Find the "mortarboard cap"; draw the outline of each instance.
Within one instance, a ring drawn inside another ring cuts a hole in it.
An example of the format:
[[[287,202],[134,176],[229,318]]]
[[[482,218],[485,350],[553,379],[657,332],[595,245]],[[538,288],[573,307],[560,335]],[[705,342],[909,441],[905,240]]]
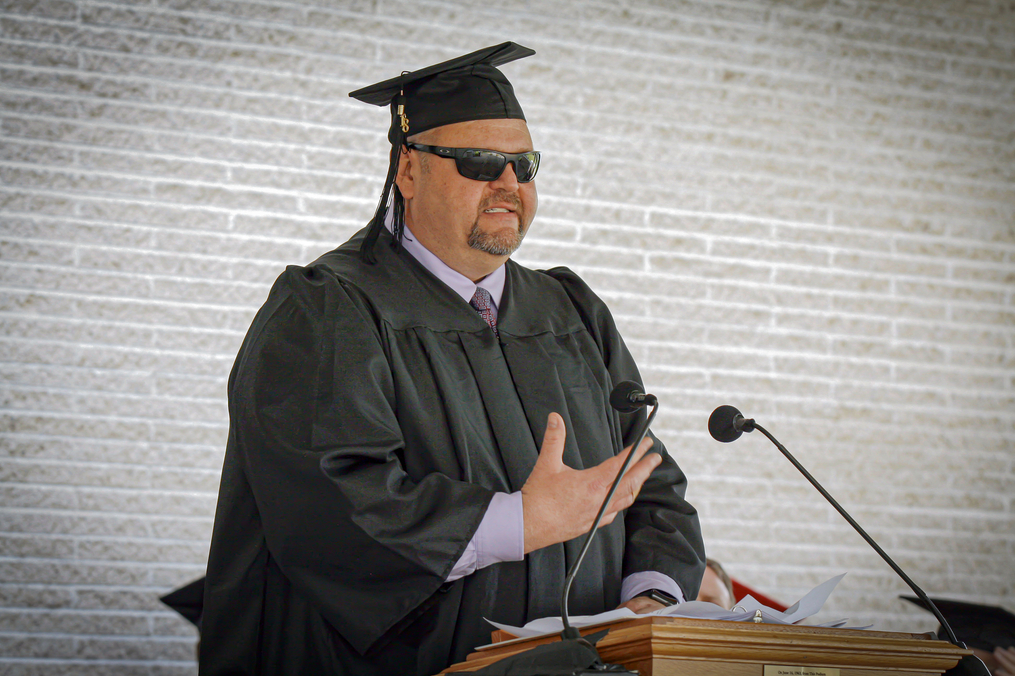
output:
[[[397,77],[353,91],[350,96],[366,103],[392,108],[388,138],[392,145],[388,172],[378,205],[361,248],[364,260],[373,261],[372,247],[382,228],[387,210],[388,196],[392,189],[400,151],[408,136],[448,124],[483,119],[526,119],[510,83],[496,66],[535,54],[533,50],[511,42],[505,42],[415,71],[403,73]],[[393,200],[393,230],[395,246],[399,244],[404,223],[404,203],[396,185]]]
[[[1005,648],[1015,646],[1015,615],[1000,607],[967,602],[942,599],[931,599],[951,626],[957,638],[971,648],[976,648],[987,651],[993,651],[996,647]],[[918,598],[910,596],[899,597],[929,611],[928,606]],[[939,638],[943,632],[939,630]]]
[[[532,50],[512,42],[505,43],[487,48],[362,88],[348,94],[358,100],[378,106],[404,105],[404,116],[408,122],[406,129],[397,110],[393,109],[392,127],[389,131],[389,141],[396,141],[396,129],[401,128],[407,136],[448,124],[479,119],[525,119],[510,82],[496,67],[536,53]]]
[[[200,578],[161,597],[160,601],[177,612],[200,629],[204,603],[205,576]]]

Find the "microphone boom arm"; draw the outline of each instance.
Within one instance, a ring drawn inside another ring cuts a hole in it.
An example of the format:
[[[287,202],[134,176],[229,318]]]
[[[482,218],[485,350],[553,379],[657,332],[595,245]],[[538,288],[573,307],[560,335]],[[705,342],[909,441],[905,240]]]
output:
[[[634,451],[638,448],[645,436],[655,416],[659,406],[657,400],[652,396],[651,403],[653,407],[631,447],[631,451],[626,458],[598,512],[591,528],[588,532],[579,554],[568,572],[562,592],[561,599],[561,607],[563,628],[562,639],[580,639],[580,632],[570,625],[568,617],[568,597],[571,586],[582,561],[590,546],[592,540],[621,480],[625,474],[634,456]]]
[[[775,437],[751,419],[751,426],[764,434],[797,469],[883,559],[907,584],[926,605],[932,612],[945,630],[951,643],[959,647],[966,648],[964,644],[958,640],[951,627],[942,614],[926,594],[890,557],[840,505],[806,469],[795,458]],[[742,431],[750,431],[749,428]]]

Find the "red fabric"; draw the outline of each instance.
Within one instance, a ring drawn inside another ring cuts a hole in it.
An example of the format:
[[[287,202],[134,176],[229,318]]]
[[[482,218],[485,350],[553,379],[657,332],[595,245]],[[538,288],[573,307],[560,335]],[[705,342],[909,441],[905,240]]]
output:
[[[734,594],[735,603],[746,596],[750,595],[763,604],[774,609],[781,611],[785,611],[788,607],[768,596],[742,583],[735,579],[731,578]]]

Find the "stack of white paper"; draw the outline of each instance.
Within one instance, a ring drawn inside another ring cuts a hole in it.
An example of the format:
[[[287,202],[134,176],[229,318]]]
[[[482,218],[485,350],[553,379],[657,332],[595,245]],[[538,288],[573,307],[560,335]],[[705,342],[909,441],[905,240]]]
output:
[[[763,623],[778,624],[796,624],[818,613],[835,587],[845,574],[841,574],[817,586],[785,611],[779,611],[762,604],[751,596],[747,596],[738,603],[733,610],[727,610],[710,602],[691,601],[665,608],[649,614],[639,615],[626,608],[610,611],[596,615],[568,617],[571,626],[578,627],[615,622],[632,618],[655,615],[673,617],[735,621],[754,621],[757,616],[757,611],[761,611],[760,618]],[[557,633],[563,630],[561,617],[548,617],[534,620],[523,627],[514,627],[487,620],[492,625],[520,638],[526,638]],[[836,628],[845,626],[847,619],[812,626]],[[866,629],[873,625],[848,627],[855,629]]]

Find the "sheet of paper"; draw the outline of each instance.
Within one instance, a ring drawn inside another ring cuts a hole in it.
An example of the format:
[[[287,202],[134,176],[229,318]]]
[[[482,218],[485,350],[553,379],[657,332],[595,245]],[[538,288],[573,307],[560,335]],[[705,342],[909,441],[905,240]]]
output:
[[[497,628],[520,638],[527,638],[563,632],[563,623],[560,617],[546,617],[534,620],[521,627],[515,627],[498,623],[488,619],[486,621]],[[638,616],[628,608],[621,608],[591,616],[579,616],[569,617],[570,624],[574,627],[580,627],[624,620]]]
[[[818,585],[785,611],[781,612],[763,605],[751,596],[746,597],[737,603],[736,608],[741,608],[752,613],[756,610],[762,610],[764,615],[769,615],[789,624],[793,624],[812,616],[819,612],[839,581],[846,575],[843,573]]]
[[[841,574],[817,586],[784,612],[766,606],[750,596],[744,597],[731,611],[709,602],[691,601],[667,607],[646,615],[747,622],[753,621],[757,611],[761,611],[761,622],[771,624],[796,624],[819,612],[835,587],[845,574]],[[523,627],[516,627],[487,620],[493,626],[520,638],[528,638],[559,633],[563,630],[563,624],[560,617],[547,617],[531,621]],[[639,616],[626,607],[591,616],[576,616],[568,619],[574,628],[619,621]],[[846,627],[847,618],[815,626],[833,628],[867,629],[874,625]]]
[[[709,602],[695,601],[691,601],[655,610],[651,615],[674,617],[736,621],[743,621],[753,618],[754,612],[727,610],[718,605]]]

